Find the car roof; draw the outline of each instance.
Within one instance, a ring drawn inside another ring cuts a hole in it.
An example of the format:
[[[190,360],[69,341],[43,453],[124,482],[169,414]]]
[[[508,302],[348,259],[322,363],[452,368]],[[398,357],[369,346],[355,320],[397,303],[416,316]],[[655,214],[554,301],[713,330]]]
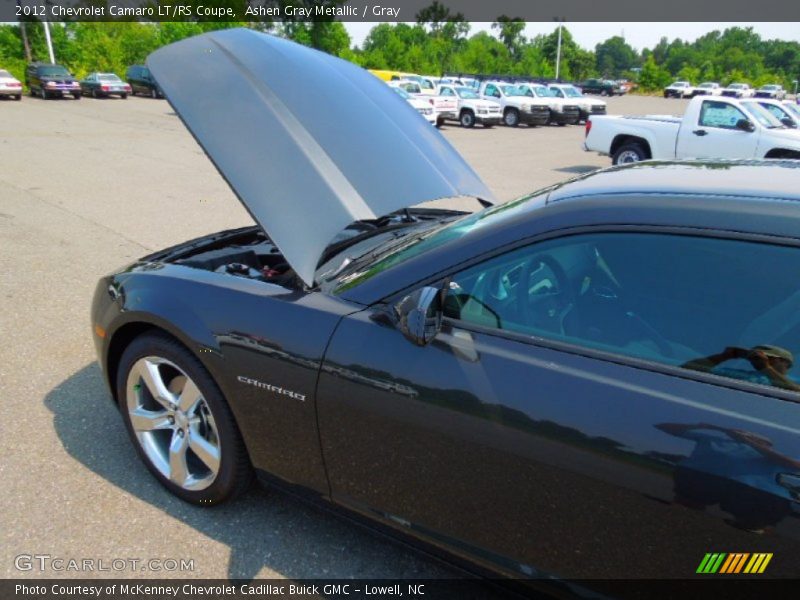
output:
[[[548,203],[573,198],[590,196],[630,194],[705,195],[758,198],[763,199],[800,200],[800,162],[793,160],[740,160],[736,161],[653,161],[602,170],[565,183],[551,192]]]
[[[800,241],[800,161],[780,160],[755,161],[649,161],[605,169],[545,189],[514,201],[492,207],[482,213],[483,224],[465,235],[399,264],[347,291],[341,296],[359,303],[369,304],[416,283],[426,274],[433,274],[515,243],[558,231],[564,234],[589,228],[626,228],[654,227],[691,233],[698,230],[718,231],[761,238],[778,236]]]

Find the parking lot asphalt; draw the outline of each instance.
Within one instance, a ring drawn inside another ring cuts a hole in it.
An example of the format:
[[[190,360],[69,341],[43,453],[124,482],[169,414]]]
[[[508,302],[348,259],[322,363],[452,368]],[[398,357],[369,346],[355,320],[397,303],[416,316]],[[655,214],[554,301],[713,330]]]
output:
[[[192,508],[164,491],[138,461],[96,367],[88,316],[90,300],[98,277],[146,253],[206,233],[251,223],[249,216],[165,101],[140,98],[97,100],[42,100],[26,97],[20,102],[0,101],[0,295],[0,401],[0,485],[5,492],[0,499],[0,573],[4,577],[230,577],[343,578],[448,577],[454,574],[447,566],[282,495],[256,489],[231,505],[210,509]],[[582,152],[583,126],[464,130],[452,123],[441,131],[478,171],[501,202],[611,163],[608,158]],[[93,571],[18,570],[18,555],[48,555],[54,558],[102,561],[109,568],[112,559],[194,560],[192,572],[131,570]],[[682,113],[686,101],[630,96],[609,99],[610,114]]]

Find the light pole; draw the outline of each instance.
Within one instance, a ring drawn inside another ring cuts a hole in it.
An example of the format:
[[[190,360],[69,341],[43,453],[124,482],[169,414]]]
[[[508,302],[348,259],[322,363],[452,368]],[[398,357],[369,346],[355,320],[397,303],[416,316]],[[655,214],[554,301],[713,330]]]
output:
[[[48,49],[49,55],[50,60],[52,64],[55,64],[55,59],[50,31],[49,23],[46,19],[42,21],[45,33],[46,41]],[[45,0],[45,5],[52,6],[52,1],[50,0]]]
[[[51,64],[55,64],[55,59],[54,54],[50,32],[49,23],[48,21],[44,20],[43,23],[48,50]]]
[[[560,81],[560,62],[561,56],[562,34],[562,25],[566,18],[560,17],[562,18],[556,17],[553,19],[558,22],[558,33],[557,52],[555,74],[556,81]]]

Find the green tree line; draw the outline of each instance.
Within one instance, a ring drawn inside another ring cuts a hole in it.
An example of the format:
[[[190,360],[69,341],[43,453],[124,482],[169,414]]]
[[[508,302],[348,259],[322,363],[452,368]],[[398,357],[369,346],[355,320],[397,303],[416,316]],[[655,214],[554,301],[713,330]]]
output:
[[[435,2],[417,15],[418,24],[376,24],[360,47],[354,47],[343,24],[335,21],[270,23],[192,22],[139,23],[133,22],[75,22],[50,25],[56,59],[79,77],[94,70],[115,72],[123,76],[127,66],[143,62],[148,54],[163,45],[213,29],[246,26],[272,32],[352,61],[366,68],[387,69],[434,75],[446,72],[477,73],[498,73],[546,78],[555,77],[558,30],[528,38],[523,35],[525,22],[500,15],[489,32],[480,31],[470,35],[470,24]],[[578,81],[592,76],[633,79],[645,91],[661,89],[676,78],[693,81],[746,82],[756,86],[777,82],[792,90],[800,73],[800,44],[796,42],[763,39],[750,28],[736,27],[708,33],[693,42],[663,38],[654,47],[638,52],[619,36],[613,36],[589,50],[579,47],[567,27],[563,27],[560,72],[561,79]],[[0,65],[22,80],[27,60],[48,60],[43,25],[37,22],[27,22],[22,25],[0,24]]]

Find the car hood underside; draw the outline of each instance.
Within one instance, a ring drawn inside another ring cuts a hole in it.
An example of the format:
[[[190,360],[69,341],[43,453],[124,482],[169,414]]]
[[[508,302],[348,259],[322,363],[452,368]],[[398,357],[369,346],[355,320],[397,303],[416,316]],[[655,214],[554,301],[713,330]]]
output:
[[[469,196],[491,201],[491,192],[455,149],[409,105],[384,83],[356,65],[321,52],[276,37],[245,29],[228,29],[185,39],[154,52],[146,61],[165,96],[253,217],[272,239],[299,277],[310,286],[321,255],[334,236],[354,221],[375,218],[429,200],[448,197]]]

